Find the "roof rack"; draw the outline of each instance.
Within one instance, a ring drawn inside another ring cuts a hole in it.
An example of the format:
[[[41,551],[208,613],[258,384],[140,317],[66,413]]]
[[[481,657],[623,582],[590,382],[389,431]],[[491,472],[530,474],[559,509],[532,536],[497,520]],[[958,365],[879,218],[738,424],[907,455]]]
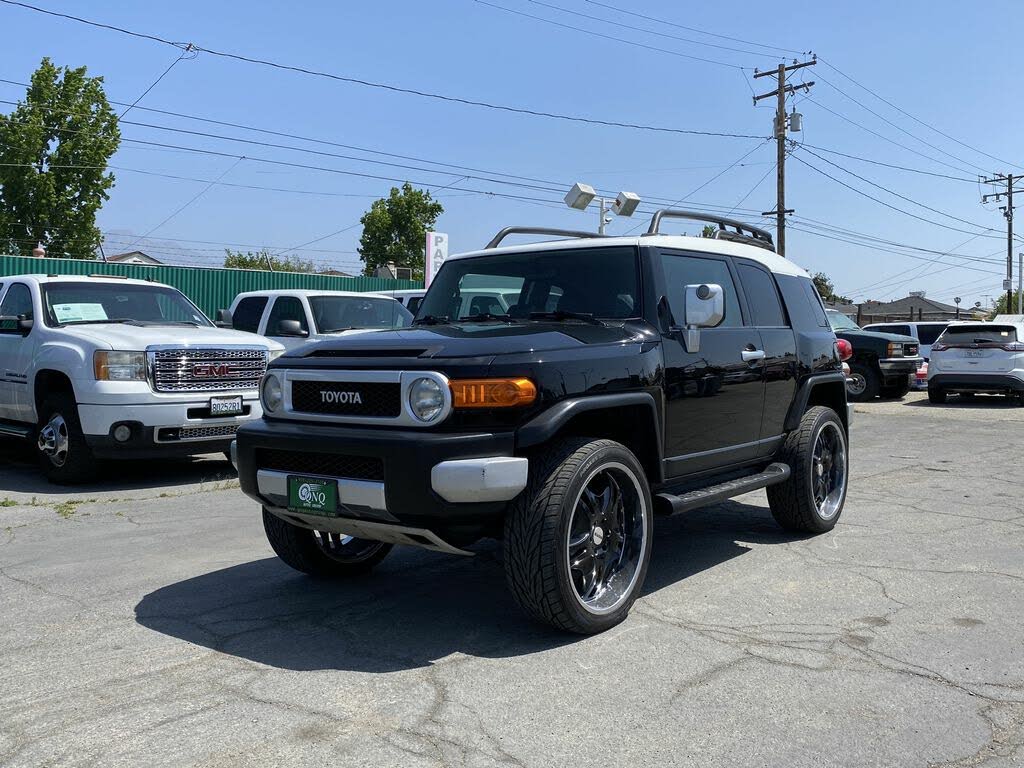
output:
[[[662,218],[677,218],[712,223],[718,226],[713,238],[753,245],[775,251],[772,235],[767,231],[740,221],[712,214],[673,209],[663,209],[655,212],[645,236],[660,234],[660,226]],[[736,231],[729,231],[725,227],[733,227]]]
[[[571,238],[597,238],[606,236],[592,232],[555,228],[520,226],[512,226],[501,229],[488,243],[484,249],[495,249],[508,235],[517,234],[558,235]]]

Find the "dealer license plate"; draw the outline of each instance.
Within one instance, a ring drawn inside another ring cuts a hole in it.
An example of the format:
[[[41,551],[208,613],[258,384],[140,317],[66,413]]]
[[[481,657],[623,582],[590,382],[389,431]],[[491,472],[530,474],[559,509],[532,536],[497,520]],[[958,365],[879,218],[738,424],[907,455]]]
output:
[[[338,492],[337,481],[320,478],[314,478],[299,476],[289,476],[287,480],[288,486],[288,505],[291,510],[308,514],[332,516],[337,514],[338,498]]]
[[[230,416],[241,415],[243,412],[242,396],[222,398],[210,398],[209,407],[211,416]]]
[[[964,357],[969,358],[980,358],[985,356],[985,351],[981,350],[964,350]]]

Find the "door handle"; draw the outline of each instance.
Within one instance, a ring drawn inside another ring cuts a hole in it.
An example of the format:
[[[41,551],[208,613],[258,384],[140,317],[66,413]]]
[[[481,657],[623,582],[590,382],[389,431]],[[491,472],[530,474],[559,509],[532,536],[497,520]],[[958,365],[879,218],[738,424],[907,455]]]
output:
[[[746,362],[755,362],[764,359],[766,355],[763,350],[751,349],[743,349],[741,353],[742,360]]]

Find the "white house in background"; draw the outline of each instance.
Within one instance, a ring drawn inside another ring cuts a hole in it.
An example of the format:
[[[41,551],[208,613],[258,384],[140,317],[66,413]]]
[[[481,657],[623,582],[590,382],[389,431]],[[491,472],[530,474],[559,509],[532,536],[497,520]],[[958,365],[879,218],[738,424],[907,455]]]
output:
[[[137,250],[113,255],[106,258],[107,263],[137,264],[146,265],[161,265],[162,262],[148,255],[141,251]]]

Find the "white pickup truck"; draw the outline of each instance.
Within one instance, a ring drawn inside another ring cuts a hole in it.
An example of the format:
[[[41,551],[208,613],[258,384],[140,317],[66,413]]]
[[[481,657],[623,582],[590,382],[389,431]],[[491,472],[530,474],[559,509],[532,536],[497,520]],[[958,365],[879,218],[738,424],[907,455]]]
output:
[[[98,460],[226,452],[240,423],[262,417],[257,389],[269,361],[284,351],[282,345],[249,334],[215,327],[203,313],[177,289],[154,282],[94,276],[19,275],[0,277],[0,434],[34,440],[43,471],[52,482],[75,483],[95,478]]]

